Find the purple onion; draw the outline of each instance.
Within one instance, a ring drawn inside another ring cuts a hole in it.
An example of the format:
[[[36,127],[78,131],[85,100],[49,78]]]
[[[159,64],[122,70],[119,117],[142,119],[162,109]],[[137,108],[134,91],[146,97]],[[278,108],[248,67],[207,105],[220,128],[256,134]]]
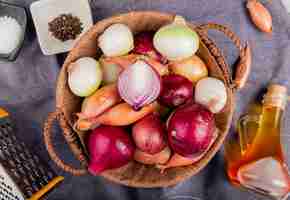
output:
[[[139,60],[133,64],[126,68],[120,75],[118,79],[118,90],[120,95],[123,100],[133,107],[134,110],[139,110],[142,106],[147,105],[151,103],[157,99],[160,93],[161,89],[161,83],[159,74],[149,65],[145,61]]]

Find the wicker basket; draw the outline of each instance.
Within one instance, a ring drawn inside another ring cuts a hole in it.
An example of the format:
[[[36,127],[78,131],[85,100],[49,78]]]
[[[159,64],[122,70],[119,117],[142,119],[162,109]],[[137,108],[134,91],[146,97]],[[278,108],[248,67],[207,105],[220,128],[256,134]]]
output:
[[[163,187],[173,185],[190,177],[200,171],[211,159],[220,148],[229,130],[234,109],[234,93],[245,84],[248,75],[251,62],[250,49],[248,45],[242,46],[238,37],[226,27],[215,24],[208,24],[197,26],[187,24],[192,28],[196,30],[200,37],[201,43],[197,55],[202,58],[209,68],[210,76],[216,77],[224,81],[227,88],[228,97],[226,106],[221,113],[215,115],[216,124],[220,131],[217,139],[213,145],[203,158],[193,165],[184,167],[179,167],[166,170],[162,175],[158,169],[151,166],[147,166],[133,161],[123,167],[117,169],[104,171],[101,175],[110,180],[122,184],[134,187],[145,187],[149,188],[156,187]],[[134,33],[145,31],[156,30],[160,27],[173,21],[175,16],[170,14],[150,11],[132,12],[113,17],[100,21],[87,32],[81,38],[69,54],[65,61],[58,78],[56,94],[56,111],[50,114],[44,128],[44,140],[51,159],[62,169],[75,175],[82,175],[86,173],[87,159],[86,149],[83,143],[85,133],[76,133],[71,128],[74,121],[73,113],[79,112],[82,99],[73,95],[68,88],[67,79],[67,69],[68,65],[80,57],[89,56],[97,58],[100,54],[97,43],[98,36],[110,25],[116,23],[123,23],[128,25]],[[236,67],[235,79],[230,75],[228,66],[222,54],[207,34],[208,29],[214,29],[223,33],[231,40],[238,49],[239,53],[239,61]],[[81,170],[64,163],[58,156],[54,149],[51,137],[51,125],[56,118],[62,127],[64,136],[72,151],[83,167]]]

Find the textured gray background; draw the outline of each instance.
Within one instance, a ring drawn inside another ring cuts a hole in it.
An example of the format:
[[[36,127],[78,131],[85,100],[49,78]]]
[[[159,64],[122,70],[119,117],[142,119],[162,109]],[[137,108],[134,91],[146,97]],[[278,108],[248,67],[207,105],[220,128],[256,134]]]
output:
[[[223,151],[221,150],[204,170],[190,179],[173,187],[157,189],[136,189],[120,186],[109,182],[100,177],[85,176],[81,177],[73,177],[58,170],[50,160],[43,144],[41,132],[43,123],[48,113],[54,110],[55,81],[65,55],[53,56],[45,56],[41,53],[32,22],[29,18],[29,25],[24,47],[15,63],[0,63],[0,106],[4,107],[10,111],[16,124],[18,136],[26,142],[30,148],[39,154],[60,174],[66,176],[63,184],[51,193],[49,199],[54,200],[68,199],[73,200],[84,199],[88,200],[95,199],[132,199],[136,200],[189,199],[226,200],[239,199],[244,200],[265,199],[265,197],[258,196],[246,191],[240,190],[230,185],[225,176],[224,169]],[[250,22],[246,12],[244,0],[121,0],[91,0],[95,21],[102,19],[111,15],[132,10],[141,10],[150,9],[168,12],[177,13],[196,23],[215,22],[230,26],[243,41],[249,40],[253,50],[253,59],[252,72],[246,86],[237,96],[237,108],[234,120],[242,113],[248,103],[255,98],[270,81],[283,83],[289,86],[290,42],[290,18],[280,0],[263,1],[272,13],[274,28],[272,36],[259,32]],[[234,62],[237,55],[237,51],[228,40],[220,34],[211,34],[223,51],[230,63]],[[75,162],[58,129],[56,136],[55,140],[58,150],[67,161]],[[285,129],[283,137],[284,150],[289,153],[290,136],[289,138],[290,123],[285,123]],[[5,1],[21,4],[28,7],[32,0],[7,0]],[[290,109],[286,113],[286,122],[290,120]],[[290,160],[289,154],[286,159]]]

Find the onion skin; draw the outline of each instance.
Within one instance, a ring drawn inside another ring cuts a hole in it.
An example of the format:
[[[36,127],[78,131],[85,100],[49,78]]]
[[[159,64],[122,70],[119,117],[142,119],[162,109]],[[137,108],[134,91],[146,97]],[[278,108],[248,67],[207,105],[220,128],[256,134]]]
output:
[[[89,137],[87,146],[89,151],[90,159],[88,169],[91,174],[96,175],[100,174],[102,172],[107,169],[111,169],[118,168],[125,165],[133,159],[135,148],[132,141],[128,135],[123,129],[119,127],[106,126],[102,126],[93,130]]]
[[[165,106],[172,107],[176,107],[186,103],[187,102],[191,100],[192,100],[193,94],[193,85],[191,81],[182,76],[174,74],[169,74],[171,75],[166,75],[162,77],[162,89],[158,99],[161,104]]]
[[[159,119],[156,114],[150,114],[140,120],[133,126],[132,133],[133,139],[137,147],[141,150],[149,154],[154,154],[158,153],[164,149],[166,145],[165,140],[165,128],[161,121]]]
[[[139,111],[135,111],[129,104],[125,103],[118,104],[111,108],[110,109],[99,116],[98,117],[81,120],[77,121],[78,122],[74,125],[75,129],[80,131],[84,131],[92,129],[101,124],[105,125],[116,126],[126,126],[132,124],[141,119],[147,115],[153,112],[158,108],[158,104],[155,102],[152,103],[143,107]]]
[[[149,65],[157,71],[160,76],[163,76],[169,74],[169,70],[167,65],[162,64],[154,59],[153,59],[149,57],[142,57],[143,60]]]
[[[251,70],[252,61],[252,57],[251,48],[248,42],[247,42],[245,47],[244,50],[244,54],[240,59],[237,65],[236,69],[234,82],[236,86],[237,89],[240,89],[244,87],[246,83]]]
[[[214,134],[215,126],[214,116],[211,112],[201,105],[191,102],[187,104],[176,109],[174,113],[172,113],[167,122],[168,137],[170,146],[175,152],[185,157],[192,158],[201,153],[205,151],[209,146]]]
[[[206,150],[201,153],[195,155],[195,157],[191,158],[184,157],[176,153],[173,154],[173,155],[168,162],[164,165],[157,165],[157,169],[158,167],[161,171],[161,173],[164,173],[165,170],[169,168],[176,167],[186,166],[191,165],[197,162],[201,159],[202,159],[212,146],[217,138],[218,134],[218,130],[217,128],[212,139]]]
[[[178,167],[191,165],[201,158],[201,156],[193,159],[191,158],[184,157],[176,153],[175,152],[168,162],[164,165],[157,165],[156,167],[161,170],[161,173],[164,173],[165,169],[166,169],[174,167]]]
[[[79,119],[74,123],[73,128],[76,132],[81,131],[87,131],[92,130],[98,127],[99,125],[100,127],[100,123],[94,121],[95,119],[96,118],[92,118],[82,119],[81,118]]]
[[[163,64],[152,58],[147,56],[134,54],[129,54],[129,55],[114,57],[102,57],[100,60],[101,65],[111,64],[115,64],[119,66],[121,68],[121,72],[122,71],[131,65],[134,64],[137,60],[141,60],[145,62],[157,71],[160,76],[161,76],[165,75],[169,73],[168,66]]]
[[[132,106],[134,110],[138,110],[144,106],[151,103],[157,99],[161,90],[161,83],[159,74],[152,67],[142,60],[137,60],[134,64],[127,67],[120,75],[118,79],[118,90],[120,95],[123,100]]]
[[[191,81],[194,84],[199,80],[203,78],[208,76],[208,72],[207,67],[205,64],[198,56],[195,55],[191,57],[180,61],[171,62],[169,65],[170,70],[175,74],[177,74],[185,77]]]
[[[136,62],[140,56],[141,55],[134,54],[130,54],[128,55],[113,57],[106,57],[102,56],[100,59],[100,63],[107,64],[115,64],[119,66],[123,69],[122,70],[126,69],[126,68]]]
[[[169,160],[171,155],[171,151],[169,147],[167,145],[161,152],[151,155],[153,154],[150,154],[146,153],[137,148],[135,151],[134,156],[134,160],[140,163],[148,165],[160,165],[165,164]]]
[[[116,84],[112,84],[105,86],[96,91],[94,94],[84,99],[82,106],[81,113],[76,113],[80,120],[81,119],[85,119],[95,117],[101,114],[111,107],[115,105],[120,102],[121,102],[121,97],[119,96]]]

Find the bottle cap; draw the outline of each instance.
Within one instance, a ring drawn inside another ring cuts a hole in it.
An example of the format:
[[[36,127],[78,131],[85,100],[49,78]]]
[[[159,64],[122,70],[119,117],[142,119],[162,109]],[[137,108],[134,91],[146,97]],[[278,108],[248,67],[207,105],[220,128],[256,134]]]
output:
[[[263,104],[266,106],[270,106],[279,107],[284,110],[287,102],[287,89],[285,86],[277,84],[272,84],[270,85],[269,86],[267,92],[264,97],[263,102]]]

